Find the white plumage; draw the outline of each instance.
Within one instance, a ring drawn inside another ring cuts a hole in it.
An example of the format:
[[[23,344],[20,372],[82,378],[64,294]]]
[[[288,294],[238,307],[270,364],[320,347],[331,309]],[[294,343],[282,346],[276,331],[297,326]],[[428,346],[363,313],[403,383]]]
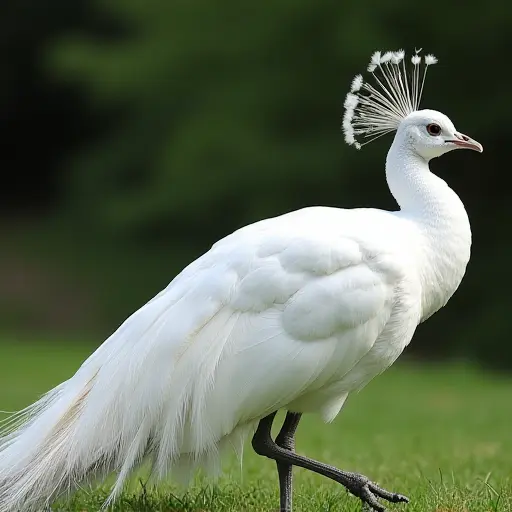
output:
[[[211,250],[187,267],[164,290],[134,314],[84,362],[76,374],[29,408],[5,420],[3,436],[0,440],[0,511],[34,510],[85,479],[115,471],[119,474],[111,498],[117,495],[130,472],[145,456],[152,461],[155,477],[187,473],[199,466],[215,469],[224,446],[240,446],[262,418],[281,408],[296,412],[319,412],[327,422],[337,415],[349,393],[360,388],[392,364],[409,343],[418,324],[444,305],[459,285],[470,256],[471,230],[463,204],[447,184],[429,171],[427,160],[462,145],[481,151],[481,145],[457,132],[448,117],[434,111],[404,112],[386,162],[387,181],[401,211],[395,212],[367,209],[308,208],[246,226],[216,243]],[[400,55],[393,52],[382,64],[399,67]],[[358,101],[348,101],[353,114],[345,119],[344,128],[350,128]],[[357,78],[351,91],[354,96],[363,85],[362,78]],[[429,134],[428,127],[436,123],[441,129],[440,135]],[[387,132],[392,121],[389,115],[383,127]],[[375,55],[371,65],[380,66]]]

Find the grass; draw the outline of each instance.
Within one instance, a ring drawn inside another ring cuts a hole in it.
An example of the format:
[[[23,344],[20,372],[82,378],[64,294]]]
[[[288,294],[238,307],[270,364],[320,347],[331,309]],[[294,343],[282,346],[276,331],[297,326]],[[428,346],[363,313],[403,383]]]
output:
[[[358,395],[353,395],[333,424],[325,425],[315,416],[305,417],[299,428],[297,437],[298,451],[342,468],[362,472],[388,489],[408,495],[412,499],[409,505],[390,505],[389,510],[413,512],[509,512],[512,508],[512,379],[485,374],[466,366],[418,366],[401,363],[379,377]],[[235,459],[226,459],[225,472],[216,487],[198,480],[189,491],[167,484],[154,488],[141,484],[136,478],[112,510],[117,511],[182,511],[209,512],[274,511],[278,509],[277,478],[273,462],[257,457],[247,445],[242,472]],[[40,394],[71,375],[93,347],[84,345],[42,343],[0,343],[0,409],[16,409],[28,404]],[[296,469],[294,511],[359,511],[361,505],[336,484],[316,475]],[[54,506],[54,510],[82,512],[99,510],[108,492],[106,487],[79,492],[69,501]]]

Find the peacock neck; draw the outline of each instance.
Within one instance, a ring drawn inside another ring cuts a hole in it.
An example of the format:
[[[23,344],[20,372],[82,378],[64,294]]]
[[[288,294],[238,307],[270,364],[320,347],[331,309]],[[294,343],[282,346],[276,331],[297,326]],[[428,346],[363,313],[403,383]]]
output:
[[[427,318],[445,304],[460,284],[470,257],[471,235],[469,220],[462,201],[446,182],[431,172],[427,161],[412,150],[395,140],[388,154],[386,162],[386,176],[390,190],[400,207],[397,215],[415,224],[421,240],[417,247],[411,248],[414,252],[423,291],[423,318]]]
[[[388,152],[386,163],[386,178],[391,192],[398,204],[403,215],[411,218],[433,229],[447,227],[454,227],[469,228],[469,223],[466,211],[462,202],[456,193],[440,178],[431,172],[427,161],[405,145],[401,145],[395,141]]]

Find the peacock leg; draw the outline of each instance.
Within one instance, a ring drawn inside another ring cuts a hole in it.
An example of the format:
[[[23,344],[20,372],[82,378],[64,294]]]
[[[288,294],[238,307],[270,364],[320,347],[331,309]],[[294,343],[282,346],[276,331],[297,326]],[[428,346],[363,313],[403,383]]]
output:
[[[293,465],[286,462],[276,460],[279,477],[280,489],[280,512],[292,512],[292,491]],[[289,451],[294,452],[295,446],[295,433],[301,418],[301,413],[288,412],[284,421],[281,429],[275,441],[278,446]]]
[[[406,497],[386,490],[379,487],[363,475],[344,471],[331,466],[297,454],[278,445],[271,439],[271,429],[276,413],[272,413],[261,420],[252,440],[252,445],[256,453],[274,460],[279,463],[298,466],[325,476],[343,485],[347,490],[360,499],[374,510],[378,512],[384,512],[385,508],[378,502],[377,497],[381,498],[394,503],[410,501]],[[286,492],[281,487],[281,496]]]

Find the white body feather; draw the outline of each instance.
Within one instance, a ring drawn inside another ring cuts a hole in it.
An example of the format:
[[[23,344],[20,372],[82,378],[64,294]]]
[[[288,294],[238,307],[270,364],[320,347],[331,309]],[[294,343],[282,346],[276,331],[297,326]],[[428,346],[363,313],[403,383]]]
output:
[[[34,509],[84,479],[114,470],[119,473],[113,497],[120,491],[129,472],[146,456],[152,460],[155,476],[217,464],[218,452],[227,444],[239,446],[261,418],[282,407],[297,412],[319,412],[327,422],[335,418],[347,396],[391,365],[410,341],[418,323],[444,305],[460,283],[469,259],[471,235],[465,209],[455,193],[440,179],[429,172],[427,162],[409,151],[404,141],[397,137],[388,155],[387,176],[390,187],[402,210],[394,213],[370,209],[343,210],[319,207],[309,208],[247,226],[216,243],[211,250],[190,265],[157,296],[135,313],[85,361],[76,374],[35,404],[11,419],[0,441],[0,512]]]

